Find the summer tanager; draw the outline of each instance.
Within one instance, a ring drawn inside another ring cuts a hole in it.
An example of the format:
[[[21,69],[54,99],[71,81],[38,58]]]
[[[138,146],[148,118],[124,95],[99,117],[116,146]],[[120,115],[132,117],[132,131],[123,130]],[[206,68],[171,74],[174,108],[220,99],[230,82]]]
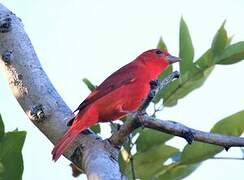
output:
[[[118,119],[124,116],[130,112],[136,111],[139,106],[144,98],[148,95],[150,88],[150,81],[157,79],[160,73],[166,69],[168,65],[179,61],[180,59],[171,55],[167,51],[163,51],[158,49],[153,49],[145,52],[138,56],[135,60],[124,66],[112,74],[106,79],[81,103],[77,109],[79,111],[74,120],[71,126],[62,138],[58,142],[55,146],[52,152],[53,156],[53,160],[57,160],[64,152],[66,149],[79,134],[82,131],[99,122],[106,122]]]

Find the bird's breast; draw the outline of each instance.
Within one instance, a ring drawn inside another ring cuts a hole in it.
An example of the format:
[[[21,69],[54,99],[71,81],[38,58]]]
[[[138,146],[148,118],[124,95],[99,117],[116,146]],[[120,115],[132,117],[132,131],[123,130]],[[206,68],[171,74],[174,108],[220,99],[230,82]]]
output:
[[[142,101],[147,95],[149,91],[149,81],[148,84],[142,83],[138,83],[137,81],[137,83],[124,86],[110,93],[97,101],[96,104],[101,111],[99,113],[99,121],[101,122],[115,120],[127,114],[136,110],[140,105]]]

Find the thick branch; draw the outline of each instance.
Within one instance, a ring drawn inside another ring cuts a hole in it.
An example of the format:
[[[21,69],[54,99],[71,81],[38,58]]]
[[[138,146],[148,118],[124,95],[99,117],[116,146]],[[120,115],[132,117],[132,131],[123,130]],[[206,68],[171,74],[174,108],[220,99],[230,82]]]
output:
[[[66,123],[74,116],[72,112],[59,95],[51,83],[40,64],[37,56],[26,33],[25,32],[21,20],[1,4],[0,5],[0,55],[1,53],[0,65],[17,100],[29,118],[54,145],[60,137],[61,138],[67,129]],[[76,147],[82,144],[82,157],[80,152],[75,154],[82,158],[81,162],[77,161],[78,157],[73,159],[79,167],[83,168],[89,179],[121,179],[121,175],[118,164],[115,160],[110,157],[111,147],[108,152],[108,149],[109,144],[101,140],[98,136],[92,135],[81,135],[72,146],[65,153],[65,157],[72,161],[71,157]],[[117,148],[112,151],[118,152]]]

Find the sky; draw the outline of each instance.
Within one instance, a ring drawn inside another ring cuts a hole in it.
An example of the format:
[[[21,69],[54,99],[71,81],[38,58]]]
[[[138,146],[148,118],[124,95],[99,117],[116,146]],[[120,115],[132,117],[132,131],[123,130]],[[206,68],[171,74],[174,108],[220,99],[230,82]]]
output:
[[[82,78],[86,77],[96,84],[98,84],[116,69],[131,61],[144,51],[155,47],[161,35],[164,39],[171,54],[178,55],[178,44],[179,22],[182,15],[189,27],[195,49],[195,57],[199,57],[210,46],[212,38],[223,21],[227,19],[226,28],[230,35],[234,35],[233,43],[244,39],[244,28],[243,24],[244,10],[244,0],[206,0],[202,1],[186,0],[173,0],[169,1],[157,0],[102,0],[92,0],[88,1],[80,0],[44,0],[40,1],[22,0],[0,0],[3,4],[13,11],[22,21],[36,51],[43,67],[57,90],[72,109],[76,108],[89,92],[82,82]],[[166,108],[159,114],[158,118],[175,120],[193,128],[207,131],[218,121],[225,117],[244,109],[244,87],[242,82],[244,61],[234,65],[226,66],[216,66],[213,72],[202,87],[178,102],[177,106],[170,108]],[[62,157],[58,162],[54,163],[51,158],[52,145],[27,118],[15,99],[1,71],[0,72],[0,112],[4,120],[7,131],[12,129],[27,130],[27,138],[23,149],[24,169],[23,180],[53,180],[72,179],[69,161]],[[185,179],[187,180],[244,179],[244,161],[224,160],[207,160],[196,171]],[[217,155],[223,157],[241,157],[240,148],[232,148],[228,151]],[[181,148],[185,145],[185,141],[176,137],[167,144],[176,145]],[[108,132],[103,134],[108,137]],[[86,179],[83,175],[80,179]]]

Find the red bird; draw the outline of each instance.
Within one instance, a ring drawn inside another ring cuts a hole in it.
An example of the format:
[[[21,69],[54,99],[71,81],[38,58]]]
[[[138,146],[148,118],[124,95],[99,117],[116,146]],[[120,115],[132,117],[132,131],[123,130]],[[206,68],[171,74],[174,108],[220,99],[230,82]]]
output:
[[[135,60],[124,66],[112,74],[106,79],[81,103],[77,109],[79,111],[74,120],[71,126],[62,138],[58,142],[55,146],[52,152],[53,156],[53,160],[57,160],[64,152],[66,149],[79,134],[82,131],[99,122],[106,122],[118,119],[127,114],[136,110],[139,106],[144,98],[148,95],[150,88],[150,81],[157,79],[160,73],[166,69],[168,65],[179,61],[180,59],[171,55],[167,51],[163,51],[159,49],[153,49],[145,52],[138,56]]]

